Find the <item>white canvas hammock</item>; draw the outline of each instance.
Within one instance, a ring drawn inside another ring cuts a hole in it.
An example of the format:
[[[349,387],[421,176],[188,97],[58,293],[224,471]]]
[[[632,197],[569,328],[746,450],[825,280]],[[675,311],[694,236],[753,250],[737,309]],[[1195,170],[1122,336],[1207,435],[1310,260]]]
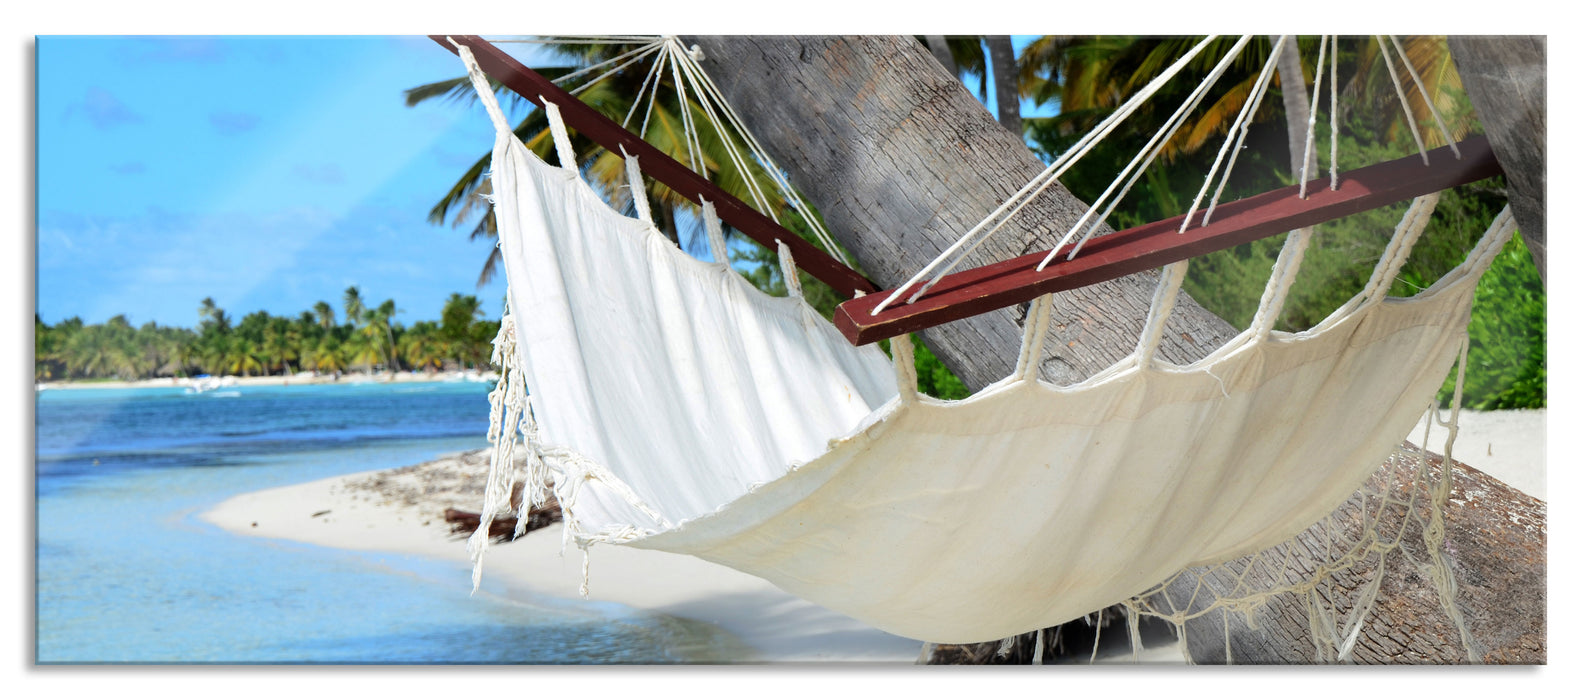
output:
[[[566,538],[580,547],[603,542],[689,554],[765,578],[782,589],[893,633],[931,642],[979,642],[1055,625],[1142,593],[1186,567],[1218,563],[1281,543],[1325,516],[1358,488],[1420,419],[1461,350],[1475,281],[1513,231],[1504,212],[1462,265],[1410,300],[1385,294],[1428,219],[1438,195],[1414,200],[1364,291],[1311,331],[1288,333],[1271,330],[1307,236],[1291,235],[1251,328],[1199,362],[1177,367],[1153,355],[1180,280],[1180,266],[1167,267],[1147,327],[1133,355],[1078,385],[1057,387],[1037,379],[1037,361],[1048,317],[1046,296],[1031,310],[1016,373],[962,401],[941,401],[916,393],[909,340],[893,339],[894,363],[873,346],[854,347],[801,299],[783,249],[791,297],[763,295],[722,262],[704,263],[687,256],[646,221],[614,212],[578,175],[554,106],[547,107],[565,168],[544,164],[516,138],[466,47],[460,53],[497,130],[490,178],[510,301],[495,352],[505,371],[490,433],[497,448],[475,554],[487,546],[488,517],[509,510],[515,432],[522,431],[528,452],[524,509],[554,491],[564,514]]]

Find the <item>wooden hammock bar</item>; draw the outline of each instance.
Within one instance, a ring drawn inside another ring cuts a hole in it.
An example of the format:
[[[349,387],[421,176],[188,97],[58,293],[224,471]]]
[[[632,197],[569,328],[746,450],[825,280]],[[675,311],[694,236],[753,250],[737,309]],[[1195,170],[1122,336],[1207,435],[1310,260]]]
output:
[[[568,126],[612,153],[628,153],[638,157],[643,172],[699,206],[704,198],[712,203],[721,220],[770,250],[776,250],[776,241],[785,242],[798,267],[831,287],[846,298],[855,296],[856,292],[871,293],[878,289],[877,285],[823,251],[742,202],[559,87],[547,78],[525,66],[481,37],[468,35],[430,35],[432,39],[453,53],[459,53],[450,39],[468,47],[485,73],[541,108],[543,98],[554,102]]]
[[[926,294],[909,304],[904,296],[875,316],[870,312],[893,292],[887,290],[846,301],[837,308],[833,322],[848,340],[858,346],[1032,300],[1042,295],[1095,284],[1269,236],[1276,235],[1498,175],[1503,172],[1485,138],[1480,136],[1458,143],[1462,156],[1459,160],[1448,146],[1428,152],[1429,165],[1424,165],[1420,154],[1343,173],[1337,190],[1330,190],[1328,177],[1310,181],[1306,200],[1299,197],[1297,184],[1218,206],[1209,225],[1189,227],[1185,233],[1178,233],[1183,215],[1090,239],[1075,259],[1065,260],[1069,245],[1042,272],[1036,269],[1049,251],[1039,252],[942,277]]]

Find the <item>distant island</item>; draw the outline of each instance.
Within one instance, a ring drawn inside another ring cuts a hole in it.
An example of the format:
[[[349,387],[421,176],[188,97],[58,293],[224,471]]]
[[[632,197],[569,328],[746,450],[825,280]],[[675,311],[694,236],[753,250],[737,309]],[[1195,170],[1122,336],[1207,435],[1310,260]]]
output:
[[[50,326],[35,314],[35,382],[76,381],[134,381],[167,378],[220,377],[339,377],[344,373],[380,374],[457,372],[492,373],[489,359],[500,322],[483,319],[482,305],[476,295],[450,294],[437,321],[418,321],[407,327],[393,319],[402,312],[392,298],[370,306],[355,285],[345,290],[339,310],[324,300],[294,317],[274,316],[264,311],[251,312],[237,322],[211,298],[202,299],[197,309],[199,323],[196,329],[157,325],[153,321],[134,328],[124,315],[117,315],[102,324],[86,324],[77,316]]]

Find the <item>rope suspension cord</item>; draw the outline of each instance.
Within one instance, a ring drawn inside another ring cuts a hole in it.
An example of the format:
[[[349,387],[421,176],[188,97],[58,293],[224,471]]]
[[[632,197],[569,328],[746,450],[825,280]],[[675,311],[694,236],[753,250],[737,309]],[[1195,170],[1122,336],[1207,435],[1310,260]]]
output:
[[[1338,144],[1339,140],[1338,117],[1338,110],[1337,106],[1339,77],[1338,68],[1338,35],[1331,35],[1331,42],[1334,48],[1330,55],[1332,80],[1330,94],[1330,123],[1331,129],[1330,176],[1331,184],[1330,188],[1333,192],[1339,188],[1338,172]]]
[[[1277,233],[1292,232],[1276,263],[1278,269],[1293,271],[1307,244],[1312,225],[1355,212],[1478,180],[1500,172],[1483,138],[1468,139],[1472,160],[1450,166],[1441,158],[1436,171],[1414,173],[1403,171],[1398,161],[1351,172],[1352,185],[1343,189],[1338,166],[1338,37],[1321,37],[1304,147],[1304,170],[1288,196],[1300,202],[1315,198],[1307,191],[1308,157],[1316,140],[1316,112],[1323,88],[1324,58],[1329,57],[1330,93],[1330,194],[1322,200],[1345,206],[1287,204],[1273,192],[1238,201],[1225,225],[1212,221],[1252,120],[1275,75],[1275,58],[1289,37],[1280,37],[1230,129],[1199,194],[1186,215],[1168,220],[1178,234],[1185,234],[1216,173],[1220,180],[1198,227],[1202,237],[1176,243],[1152,239],[1163,222],[1141,226],[1108,238],[1100,259],[1081,261],[1075,255],[1095,231],[1096,222],[1077,244],[1062,251],[1062,246],[1097,210],[1120,186],[1125,170],[1058,245],[1035,258],[1039,261],[1026,273],[1020,268],[1031,255],[957,274],[949,272],[982,241],[967,243],[1015,203],[1012,216],[1025,205],[1024,194],[1041,192],[1049,183],[1036,178],[944,253],[877,303],[866,299],[847,301],[837,310],[836,323],[852,342],[861,343],[912,331],[1036,298],[1039,294],[1074,288],[1149,269],[1141,260],[1126,256],[1144,256],[1164,264]],[[1134,160],[1133,165],[1151,159],[1158,146],[1178,124],[1179,111]],[[1246,219],[1262,207],[1289,213]],[[1113,128],[1113,123],[1100,123],[1088,136],[1102,136]],[[909,291],[906,308],[885,309]],[[1054,269],[1049,265],[1060,251],[1069,263]],[[1196,91],[1181,108],[1188,111],[1203,94]],[[1111,117],[1128,115],[1136,102],[1128,102]],[[1271,281],[1288,288],[1289,278],[1277,274]],[[1444,149],[1462,161],[1462,147]],[[1161,279],[1166,283],[1179,272],[1178,268]],[[1058,160],[1045,175],[1065,164]],[[945,279],[954,280],[948,287],[937,287]],[[1130,187],[1138,176],[1134,173],[1124,187]],[[1099,221],[1114,210],[1113,201]],[[1397,95],[1405,94],[1397,80]]]
[[[643,103],[643,96],[652,82],[654,89],[653,95],[657,95],[658,84],[655,79],[660,73],[660,69],[665,59],[665,55],[661,54],[653,63],[633,99],[627,114],[621,123],[622,127],[629,129],[631,119],[635,114],[637,107]],[[641,129],[638,133],[640,137],[645,135],[649,116],[652,111],[653,98],[648,101],[649,107],[645,114]]]
[[[830,247],[833,255],[791,233],[767,216],[713,185],[705,178],[575,98],[548,79],[527,68],[488,42],[473,36],[456,37],[434,36],[435,42],[456,53],[456,41],[471,48],[481,67],[492,77],[536,104],[543,98],[554,100],[569,123],[583,135],[611,152],[623,150],[641,157],[648,175],[667,185],[679,195],[696,203],[706,199],[713,203],[722,220],[762,245],[774,248],[778,239],[787,244],[805,271],[829,285],[838,293],[848,297],[877,290],[877,286],[834,257],[842,255],[838,246]],[[695,58],[684,51],[661,52],[657,56]],[[774,167],[767,165],[772,176]]]
[[[672,65],[677,68],[676,77],[678,93],[684,88],[683,75],[694,78],[694,92],[699,95],[699,104],[726,148],[726,152],[733,165],[744,175],[743,179],[749,191],[766,215],[779,224],[779,220],[756,179],[747,175],[750,171],[748,164],[737,148],[735,142],[718,118],[705,92],[697,82],[693,74],[697,69],[689,53],[681,47],[678,41],[672,39],[667,44],[667,52],[672,58]],[[820,242],[824,244],[828,249],[838,251],[840,248],[825,238],[820,238]],[[841,259],[849,264],[842,252]]]
[[[520,42],[550,44],[621,44],[640,39],[644,44],[619,55],[554,80],[560,84],[621,61],[570,92],[576,94],[641,60],[657,55],[622,123],[623,128],[629,124],[646,91],[649,100],[638,136],[645,137],[660,86],[656,77],[669,71],[679,101],[687,159],[692,170],[707,179],[708,173],[701,143],[701,136],[690,106],[694,100],[720,136],[732,164],[744,174],[750,172],[750,164],[737,147],[732,131],[743,141],[788,202],[798,211],[821,245],[848,267],[852,262],[818,219],[807,215],[810,209],[720,94],[717,86],[697,64],[698,58],[674,36],[632,37],[600,37],[570,38],[553,37]],[[778,225],[779,219],[757,178],[743,175],[744,184],[758,209]],[[688,96],[688,81],[693,97]],[[727,119],[719,118],[722,111]]]
[[[1263,68],[1254,89],[1254,93],[1248,101],[1253,106],[1248,110],[1244,110],[1238,125],[1239,129],[1234,146],[1231,150],[1229,164],[1202,219],[1201,226],[1207,226],[1227,184],[1230,171],[1234,166],[1249,129],[1251,114],[1255,112],[1265,95],[1275,73],[1275,67],[1279,51],[1277,47],[1271,54],[1270,59]],[[1227,133],[1227,144],[1231,141]],[[1184,226],[1180,232],[1186,231]]]
[[[807,214],[811,209],[801,197],[800,193],[789,183],[784,173],[744,123],[710,76],[698,64],[698,58],[681,47],[679,39],[671,37],[673,59],[683,68],[683,74],[693,80],[698,94],[707,96],[709,100],[700,100],[714,125],[728,146],[734,150],[734,146],[710,104],[717,105],[725,120],[743,141],[754,158],[764,165],[764,169],[781,193],[791,203],[820,242],[835,256],[847,264],[852,264],[842,247],[837,244],[818,218]],[[749,186],[756,187],[756,183],[748,177]],[[774,218],[772,210],[769,215]]]
[[[651,42],[663,38],[657,35],[558,35],[550,37],[511,38],[489,39],[492,44],[513,43],[536,44],[595,44],[628,43],[636,41]]]
[[[1307,184],[1309,176],[1309,164],[1313,162],[1313,153],[1318,105],[1322,89],[1326,51],[1327,46],[1325,37],[1320,36],[1319,43],[1319,55],[1315,65],[1315,71],[1313,97],[1310,103],[1302,163],[1301,174],[1299,178],[1300,189],[1299,196],[1305,200],[1307,196]]]
[[[1231,155],[1231,163],[1225,174],[1227,178],[1234,165],[1234,155],[1239,151],[1251,116],[1261,102],[1266,87],[1272,72],[1277,54],[1272,53],[1270,59],[1266,61],[1254,83],[1252,94],[1244,101],[1241,109],[1229,128],[1224,141],[1204,180],[1204,184],[1188,209],[1186,217],[1182,221],[1177,233],[1184,233],[1190,224],[1192,216],[1197,210],[1227,155]],[[1210,219],[1213,207],[1217,202],[1225,184],[1223,178],[1208,209],[1200,223],[1206,225]],[[1235,148],[1231,149],[1234,141]]]
[[[1390,35],[1390,40],[1400,54],[1403,66],[1413,80],[1419,94],[1423,99],[1425,105],[1434,119],[1444,139],[1451,147],[1458,160],[1461,156],[1437,108],[1427,96],[1427,91],[1421,78],[1412,64],[1403,45],[1396,36]],[[1402,102],[1403,109],[1406,109],[1406,102],[1403,95]],[[1412,120],[1409,109],[1408,110],[1408,121]],[[1392,79],[1394,75],[1392,70]],[[1399,91],[1399,83],[1397,85]]]
[[[586,82],[569,92],[576,95],[630,65],[661,49],[664,44],[654,43],[634,49],[602,62],[554,79],[557,85],[568,82],[574,78],[590,73],[596,69],[626,58],[625,62],[600,74],[595,78]]]
[[[1031,200],[1056,182],[1057,178],[1134,112],[1181,70],[1217,36],[1208,36],[1088,133],[1042,172],[974,227],[875,307],[873,314],[877,315],[896,300],[909,288],[937,272],[935,278],[913,295],[907,302],[912,303],[940,278],[954,270],[965,257],[975,250],[982,239],[996,232]],[[991,229],[983,231],[991,221],[999,221]],[[973,246],[964,252],[959,252],[969,244]]]
[[[1109,203],[1103,214],[1097,217],[1067,255],[1068,260],[1072,259],[1094,234],[1152,162],[1168,140],[1184,123],[1186,115],[1196,108],[1207,93],[1250,40],[1251,36],[1244,36],[1225,56],[1205,80],[1200,83],[1184,102],[1118,176],[1082,217],[1054,247],[1057,250],[1065,245],[1077,231],[1090,219],[1101,203],[1108,199]],[[1054,258],[1056,253],[1052,250],[1036,269],[1043,270]],[[1130,172],[1130,178],[1117,194],[1111,197],[1120,180]],[[1273,53],[1277,55],[1285,40],[1284,35],[1276,44]]]

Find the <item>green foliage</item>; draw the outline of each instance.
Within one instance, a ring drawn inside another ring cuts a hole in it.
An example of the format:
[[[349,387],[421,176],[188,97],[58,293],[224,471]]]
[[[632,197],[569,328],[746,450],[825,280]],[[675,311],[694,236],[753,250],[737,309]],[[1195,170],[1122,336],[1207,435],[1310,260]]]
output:
[[[941,399],[956,400],[967,398],[970,394],[966,386],[923,344],[914,335],[914,352],[918,381],[918,390],[922,393]]]
[[[200,305],[198,330],[160,326],[150,322],[134,330],[122,314],[100,324],[86,325],[76,316],[50,327],[35,315],[35,380],[123,380],[204,373],[217,375],[289,374],[299,370],[338,372],[354,366],[435,370],[447,367],[479,367],[487,365],[499,322],[480,320],[482,314],[477,297],[452,294],[445,305],[443,323],[422,320],[409,329],[391,320],[401,312],[392,299],[368,308],[354,287],[348,290],[348,323],[335,325],[332,306],[322,301],[295,317],[275,317],[261,310],[247,315],[234,327],[224,310],[207,297]]]
[[[1476,289],[1471,321],[1468,328],[1469,340],[1467,371],[1463,397],[1463,406],[1480,410],[1541,408],[1546,406],[1546,293],[1529,253],[1518,234],[1503,248]],[[1439,393],[1442,404],[1449,401],[1455,382],[1451,376]]]
[[[1532,408],[1545,406],[1545,292],[1533,264],[1519,240],[1510,244],[1480,282],[1469,328],[1471,344],[1463,405],[1473,408]],[[1310,329],[1362,290],[1407,205],[1402,203],[1317,226],[1276,328],[1288,331]],[[1502,177],[1445,191],[1429,225],[1391,289],[1392,296],[1410,296],[1424,289],[1461,262],[1506,201]],[[1207,309],[1241,329],[1248,326],[1286,236],[1275,236],[1192,259],[1183,289]],[[1217,144],[1212,149],[1179,154],[1173,162],[1155,164],[1107,222],[1116,230],[1183,213],[1198,189]],[[1376,111],[1356,110],[1347,116],[1341,134],[1339,169],[1346,170],[1410,155],[1417,151],[1409,132],[1381,120]],[[1290,184],[1282,126],[1271,123],[1255,126],[1221,202]],[[1141,135],[1117,132],[1118,138],[1094,151],[1062,181],[1080,198],[1091,202],[1141,145]],[[1029,128],[1046,158],[1062,152],[1079,132],[1054,121]],[[1450,120],[1455,122],[1470,109],[1464,95],[1450,90]],[[1329,134],[1320,128],[1314,152],[1329,154]],[[1450,399],[1451,377],[1440,400]]]

